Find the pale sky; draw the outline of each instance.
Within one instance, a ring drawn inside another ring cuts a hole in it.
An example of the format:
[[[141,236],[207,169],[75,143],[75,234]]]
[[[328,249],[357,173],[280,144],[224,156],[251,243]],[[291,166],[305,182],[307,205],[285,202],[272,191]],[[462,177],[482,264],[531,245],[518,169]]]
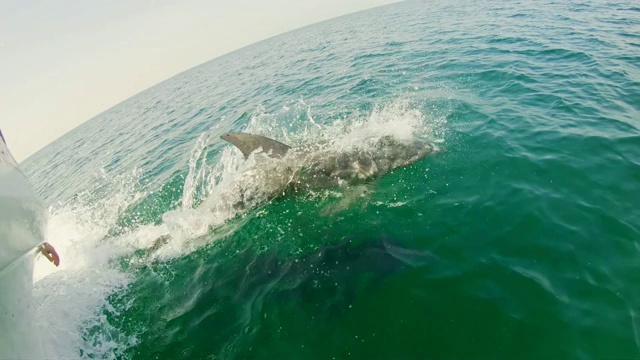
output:
[[[229,52],[281,33],[334,17],[398,1],[393,0],[122,0],[0,0],[0,127],[15,158],[21,161],[87,120],[137,93],[181,72]]]

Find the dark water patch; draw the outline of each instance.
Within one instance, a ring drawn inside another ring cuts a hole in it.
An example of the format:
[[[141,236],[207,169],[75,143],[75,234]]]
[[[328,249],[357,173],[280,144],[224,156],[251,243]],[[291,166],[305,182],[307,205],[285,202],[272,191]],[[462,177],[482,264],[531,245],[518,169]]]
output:
[[[178,291],[169,297],[171,303],[161,307],[132,307],[129,314],[143,312],[163,319],[157,329],[150,329],[143,335],[157,345],[152,347],[140,346],[132,350],[133,357],[145,357],[161,354],[173,356],[203,356],[214,351],[232,356],[236,346],[245,345],[255,337],[260,337],[263,328],[259,323],[270,321],[263,309],[276,306],[284,311],[297,309],[297,313],[307,316],[315,314],[335,320],[344,317],[355,300],[384,283],[384,279],[421,266],[433,266],[438,257],[426,251],[409,249],[393,243],[390,238],[364,239],[354,240],[348,237],[317,249],[302,256],[281,256],[274,250],[256,252],[253,247],[239,248],[235,245],[231,245],[233,261],[227,256],[229,243],[215,250],[210,249],[187,262],[181,260],[171,266],[181,268],[180,274],[174,273],[168,278],[152,276],[160,281],[147,281],[135,284],[128,290],[142,293],[159,293]],[[154,302],[142,296],[139,303]],[[155,264],[146,271],[155,271]],[[156,290],[144,289],[153,286]],[[209,285],[200,286],[201,281]],[[179,283],[181,290],[175,288]]]

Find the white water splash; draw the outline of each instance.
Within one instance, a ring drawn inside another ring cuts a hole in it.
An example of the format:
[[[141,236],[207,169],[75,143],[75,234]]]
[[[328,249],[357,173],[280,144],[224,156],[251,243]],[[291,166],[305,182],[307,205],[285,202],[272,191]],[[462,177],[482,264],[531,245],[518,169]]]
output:
[[[89,192],[79,195],[75,203],[49,209],[49,222],[47,232],[47,240],[54,245],[61,257],[60,266],[56,268],[42,256],[37,257],[34,272],[34,284],[33,295],[37,325],[40,330],[44,353],[56,359],[99,358],[115,358],[136,341],[134,337],[122,337],[103,315],[103,309],[109,306],[107,299],[109,295],[126,287],[131,279],[129,275],[121,272],[111,265],[110,261],[130,252],[129,248],[117,242],[107,242],[103,240],[123,209],[144,195],[133,191],[139,175],[135,174],[113,178],[108,185],[120,190],[111,193],[107,196],[96,200]],[[91,328],[101,329],[89,334]]]
[[[193,205],[194,195],[198,184],[203,182],[206,171],[206,167],[202,166],[198,167],[198,163],[203,161],[202,156],[210,140],[211,134],[212,133],[208,132],[200,135],[196,142],[196,144],[193,149],[189,161],[189,171],[183,187],[182,206],[184,209],[191,208]]]

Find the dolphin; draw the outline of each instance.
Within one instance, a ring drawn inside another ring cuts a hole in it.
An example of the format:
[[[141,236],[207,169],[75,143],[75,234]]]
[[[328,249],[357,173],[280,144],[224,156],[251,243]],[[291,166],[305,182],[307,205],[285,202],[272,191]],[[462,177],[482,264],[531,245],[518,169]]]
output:
[[[407,166],[431,154],[438,152],[439,148],[430,142],[419,139],[402,141],[391,136],[373,137],[364,139],[354,146],[341,146],[335,143],[327,142],[307,144],[297,147],[293,147],[267,137],[241,132],[231,132],[221,135],[221,139],[235,146],[247,160],[253,155],[262,157],[254,169],[245,173],[238,181],[241,200],[234,205],[235,208],[254,207],[258,202],[271,199],[283,194],[336,187],[344,189],[349,186],[370,182],[397,168]]]
[[[209,211],[218,210],[236,215],[253,209],[269,201],[290,193],[310,192],[316,190],[336,188],[345,190],[345,194],[339,203],[325,208],[319,214],[325,215],[346,209],[358,198],[369,195],[368,183],[397,168],[404,167],[441,150],[432,143],[419,139],[403,141],[390,136],[374,137],[363,139],[354,146],[344,146],[329,142],[320,142],[293,147],[267,137],[243,132],[232,132],[221,135],[221,139],[230,143],[240,150],[246,160],[253,156],[256,161],[255,166],[250,167],[233,179],[230,185],[211,197],[214,204]],[[170,235],[163,235],[154,241],[150,249],[152,253],[164,246],[170,239]]]
[[[388,278],[416,268],[430,268],[439,265],[441,258],[427,250],[408,247],[385,235],[376,236],[358,243],[354,241],[357,236],[353,236],[319,247],[306,255],[281,257],[277,256],[275,251],[253,256],[250,251],[242,256],[252,256],[246,261],[240,260],[238,268],[242,281],[237,288],[236,296],[248,299],[255,294],[255,287],[269,287],[271,294],[267,295],[265,300],[280,303],[294,302],[301,306],[310,305],[316,309],[306,309],[320,316],[333,314],[337,315],[346,310],[360,295],[380,285]],[[318,312],[322,307],[324,311]]]
[[[184,270],[182,276],[173,276],[154,281],[143,281],[132,289],[137,293],[163,293],[164,300],[157,302],[135,302],[127,312],[140,312],[162,319],[157,325],[157,330],[144,335],[151,340],[150,356],[171,353],[167,344],[178,342],[180,350],[198,343],[184,344],[186,340],[183,324],[189,324],[189,331],[206,334],[206,341],[211,350],[221,354],[238,345],[238,341],[251,341],[257,336],[278,337],[277,333],[268,334],[281,320],[287,323],[286,317],[295,316],[299,319],[338,323],[350,317],[352,312],[369,297],[380,295],[392,285],[418,271],[425,277],[442,266],[442,260],[436,255],[407,241],[399,242],[382,234],[352,234],[335,238],[338,234],[326,233],[319,242],[331,242],[306,251],[304,255],[283,253],[277,244],[263,251],[251,246],[246,247],[231,241],[211,248],[194,258],[198,266],[193,267],[194,257],[188,256],[175,259],[171,266]],[[159,263],[145,263],[139,271],[156,275],[164,273],[166,265]],[[211,331],[212,324],[225,331]]]

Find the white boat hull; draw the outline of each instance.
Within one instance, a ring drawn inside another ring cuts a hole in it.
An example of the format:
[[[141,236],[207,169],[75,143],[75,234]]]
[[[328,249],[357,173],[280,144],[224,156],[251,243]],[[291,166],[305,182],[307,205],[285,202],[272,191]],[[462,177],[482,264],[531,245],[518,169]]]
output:
[[[44,232],[46,224],[46,214],[41,202],[35,194],[27,179],[20,170],[2,138],[0,138],[0,358],[33,359],[43,358],[38,332],[34,322],[34,311],[32,298],[33,270],[35,255],[35,248],[44,241]]]

